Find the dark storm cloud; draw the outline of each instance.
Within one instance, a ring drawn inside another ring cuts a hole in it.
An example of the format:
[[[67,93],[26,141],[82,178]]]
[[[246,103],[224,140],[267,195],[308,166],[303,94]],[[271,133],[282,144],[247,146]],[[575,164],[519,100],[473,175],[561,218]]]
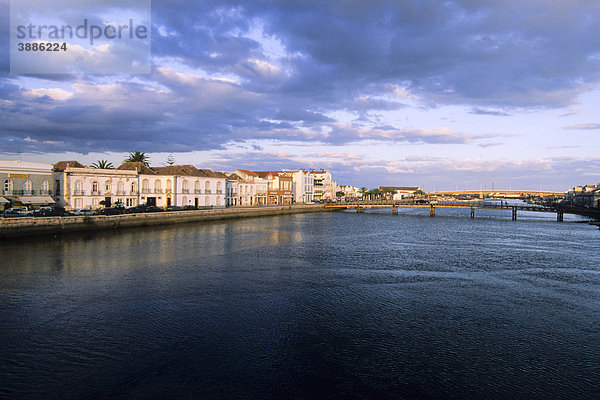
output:
[[[381,128],[371,112],[401,110],[410,95],[423,105],[458,104],[468,105],[474,114],[505,116],[514,106],[521,109],[559,107],[573,103],[578,95],[600,81],[600,1],[535,0],[524,2],[454,0],[324,2],[320,1],[157,1],[153,2],[153,75],[137,77],[136,85],[123,79],[110,85],[92,76],[39,76],[38,87],[50,88],[72,84],[72,97],[65,100],[48,95],[28,96],[26,84],[8,73],[8,17],[0,20],[0,60],[1,137],[11,138],[12,147],[24,146],[44,151],[48,141],[62,143],[64,151],[128,151],[144,142],[148,151],[183,151],[221,148],[225,143],[257,139],[308,141],[316,140],[336,144],[368,140],[387,140],[414,143],[462,144],[480,140],[472,135],[444,130]],[[361,122],[375,124],[372,130],[338,124],[331,115],[338,110],[359,114]],[[249,34],[260,27],[264,36],[278,42],[284,53],[274,56]],[[209,77],[184,73],[176,65],[204,71]],[[8,16],[7,1],[0,4]]]

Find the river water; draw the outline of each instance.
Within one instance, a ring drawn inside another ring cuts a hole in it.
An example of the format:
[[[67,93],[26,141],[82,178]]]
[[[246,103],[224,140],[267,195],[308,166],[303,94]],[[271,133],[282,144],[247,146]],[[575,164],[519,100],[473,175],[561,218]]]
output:
[[[519,221],[511,221],[510,211],[476,210],[476,219],[468,219],[468,210],[437,210],[437,217],[429,217],[427,209],[404,209],[394,216],[389,208],[358,214],[351,212],[316,213],[205,224],[193,224],[43,239],[35,238],[0,243],[0,397],[14,399],[278,398],[310,399],[329,398],[467,399],[512,398],[600,398],[600,231],[577,217],[567,215],[561,224],[553,214],[519,213]]]

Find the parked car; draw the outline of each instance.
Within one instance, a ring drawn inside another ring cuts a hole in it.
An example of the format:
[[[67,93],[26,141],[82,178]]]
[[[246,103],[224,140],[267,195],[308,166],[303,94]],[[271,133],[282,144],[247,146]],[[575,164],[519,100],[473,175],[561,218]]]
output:
[[[69,215],[76,216],[84,216],[97,215],[97,212],[94,210],[78,208],[74,209],[69,212]]]
[[[168,207],[167,207],[166,211],[183,211],[184,209],[184,207],[178,206],[170,206]]]
[[[65,209],[62,207],[58,207],[54,206],[52,207],[42,207],[38,210],[35,211],[34,215],[40,217],[62,216],[66,215]]]
[[[146,212],[147,207],[145,204],[141,204],[136,206],[128,208],[126,210],[127,213],[141,213]]]
[[[196,210],[199,208],[193,205],[187,205],[182,208],[185,210]]]
[[[2,212],[1,216],[5,218],[13,218],[24,217],[26,216],[12,209],[7,209]]]
[[[108,207],[102,208],[99,212],[99,214],[104,215],[120,215],[125,213],[127,211],[122,207],[120,207],[116,206],[118,207]]]
[[[166,211],[162,208],[157,206],[147,206],[146,211],[147,212],[161,212]]]
[[[32,210],[30,210],[26,207],[16,207],[11,209],[12,211],[20,214],[23,216],[30,216],[34,215],[34,211]]]

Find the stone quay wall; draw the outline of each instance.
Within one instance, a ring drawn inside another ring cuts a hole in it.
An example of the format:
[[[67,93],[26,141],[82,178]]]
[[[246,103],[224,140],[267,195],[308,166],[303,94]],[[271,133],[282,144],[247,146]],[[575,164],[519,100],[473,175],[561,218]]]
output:
[[[88,216],[40,217],[0,218],[0,239],[16,237],[39,235],[53,235],[70,232],[84,232],[135,227],[154,226],[183,223],[245,218],[261,217],[278,215],[332,211],[320,205],[289,205],[283,206],[241,207],[217,209],[131,214],[127,214],[106,216],[102,215]]]

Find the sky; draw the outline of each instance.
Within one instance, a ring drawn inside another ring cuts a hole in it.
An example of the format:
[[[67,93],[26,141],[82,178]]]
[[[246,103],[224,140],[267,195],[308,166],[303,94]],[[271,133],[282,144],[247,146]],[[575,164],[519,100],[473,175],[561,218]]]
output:
[[[54,163],[60,160],[77,160],[86,164],[105,158],[117,166],[134,149],[147,153],[153,166],[164,165],[170,153],[176,162],[220,171],[328,168],[339,184],[359,186],[420,186],[427,190],[482,189],[536,189],[564,191],[576,185],[600,182],[600,2],[596,0],[471,0],[225,1],[153,0],[151,10],[151,74],[118,74],[20,75],[9,72],[9,0],[0,0],[0,151],[0,158]]]

